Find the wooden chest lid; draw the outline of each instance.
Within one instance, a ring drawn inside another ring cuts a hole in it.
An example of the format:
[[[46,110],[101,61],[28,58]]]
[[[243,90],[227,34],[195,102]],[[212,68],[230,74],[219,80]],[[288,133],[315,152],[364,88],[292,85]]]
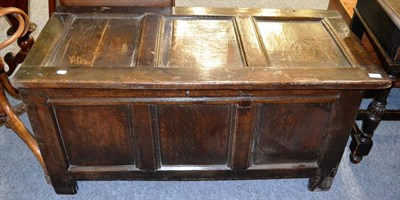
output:
[[[129,9],[118,11],[113,8],[94,13],[76,12],[57,13],[52,16],[23,65],[14,77],[14,84],[20,87],[84,87],[97,88],[101,87],[114,88],[237,88],[336,88],[384,88],[389,86],[390,82],[382,71],[368,61],[367,56],[338,13],[329,11],[306,11],[255,9],[176,8],[155,10],[137,9]]]

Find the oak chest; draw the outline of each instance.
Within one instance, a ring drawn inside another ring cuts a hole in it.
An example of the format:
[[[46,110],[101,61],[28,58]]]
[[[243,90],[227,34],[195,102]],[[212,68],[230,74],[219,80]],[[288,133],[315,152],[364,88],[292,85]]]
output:
[[[28,108],[28,114],[42,153],[51,182],[57,193],[76,193],[76,180],[199,180],[224,179],[310,178],[309,189],[327,190],[331,185],[341,158],[364,91],[389,87],[390,82],[381,70],[370,64],[365,53],[338,13],[329,11],[273,10],[259,9],[170,8],[166,9],[144,8],[92,8],[86,9],[67,9],[52,16],[23,65],[12,80],[18,87]]]

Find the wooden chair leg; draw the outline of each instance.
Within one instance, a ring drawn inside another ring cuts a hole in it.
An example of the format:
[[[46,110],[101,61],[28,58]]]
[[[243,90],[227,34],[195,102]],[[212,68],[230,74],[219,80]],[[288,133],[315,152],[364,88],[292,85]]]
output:
[[[9,81],[7,76],[5,76],[4,66],[0,58],[0,79],[2,84],[0,84],[0,105],[1,111],[0,113],[5,114],[2,118],[4,119],[7,128],[11,128],[24,142],[33,153],[37,160],[38,160],[44,171],[47,179],[47,171],[41,154],[39,149],[38,144],[35,138],[21,121],[11,105],[9,104],[8,100],[4,91],[3,83],[6,83],[8,86],[5,87],[12,87]],[[14,91],[18,91],[15,88]],[[21,112],[20,108],[18,112]]]
[[[20,51],[15,55],[11,52],[7,53],[4,58],[4,60],[7,64],[9,69],[8,68],[7,74],[8,76],[12,75],[15,70],[19,64],[21,64],[24,60],[29,52],[35,41],[31,34],[36,28],[36,25],[31,25],[31,26],[28,32],[22,37],[18,39],[17,43],[20,48]]]
[[[20,98],[19,91],[10,84],[7,73],[4,68],[3,60],[0,57],[0,124],[5,124],[7,128],[12,129],[23,141],[33,153],[44,171],[47,182],[50,180],[37,142],[35,138],[26,127],[19,118],[18,115],[25,111],[24,106],[18,106],[15,111],[13,107],[9,102],[5,92],[6,91],[12,96],[16,98]],[[33,38],[30,35],[31,31],[29,29],[30,25],[28,16],[22,11],[16,8],[0,8],[0,16],[15,13],[15,17],[18,21],[18,27],[13,36],[0,44],[0,50],[18,39],[18,43],[22,50],[14,57],[9,56],[9,61],[14,63],[14,65],[10,66],[10,74],[14,71],[18,64],[22,63],[34,42]]]
[[[24,125],[18,117],[11,105],[8,102],[8,100],[4,92],[4,91],[2,87],[0,90],[0,105],[3,110],[7,115],[6,123],[6,127],[11,129],[26,143],[29,148],[33,153],[43,168],[45,169],[43,159],[39,150],[38,144],[33,136],[30,132]]]

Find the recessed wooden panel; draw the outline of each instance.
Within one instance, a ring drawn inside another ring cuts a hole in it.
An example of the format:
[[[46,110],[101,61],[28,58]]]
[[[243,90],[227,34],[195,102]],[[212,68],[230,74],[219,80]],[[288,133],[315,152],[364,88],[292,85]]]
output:
[[[159,128],[160,148],[162,165],[227,165],[227,160],[231,116],[231,105],[185,105],[181,106],[177,105],[166,106],[157,106],[157,115]]]
[[[320,20],[314,21],[305,20],[301,21],[273,21],[260,18],[260,19],[255,20],[271,67],[336,67],[349,67],[351,66],[343,53],[327,29]]]
[[[188,68],[221,68],[242,67],[245,65],[242,59],[239,44],[235,30],[233,18],[229,17],[225,18],[206,17],[198,18],[193,17],[183,18],[168,17],[165,22],[164,33],[165,38],[161,41],[162,61],[161,67]]]
[[[329,119],[333,107],[333,103],[317,103],[293,104],[264,104],[261,109],[259,129],[255,136],[253,154],[253,164],[271,164],[305,162],[314,162],[317,160],[320,147],[322,144],[322,140],[329,127]]]
[[[128,106],[57,106],[55,109],[57,120],[63,141],[70,164],[87,166],[94,165],[129,165],[134,164],[133,142],[130,131]]]
[[[132,17],[105,18],[83,17],[74,17],[69,28],[66,29],[66,35],[62,39],[61,46],[58,47],[52,62],[51,65],[78,66],[111,67],[120,66],[124,67],[135,66],[135,51],[137,47],[137,40],[140,29],[140,17],[130,16]]]

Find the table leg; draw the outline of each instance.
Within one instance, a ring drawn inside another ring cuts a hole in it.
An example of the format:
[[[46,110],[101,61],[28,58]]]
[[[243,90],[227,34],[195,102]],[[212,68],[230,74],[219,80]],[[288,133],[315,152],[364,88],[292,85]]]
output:
[[[389,94],[391,90],[391,88],[379,91],[376,97],[372,101],[368,107],[367,111],[368,113],[366,118],[362,122],[362,127],[360,132],[352,131],[352,140],[350,146],[351,152],[350,157],[350,161],[355,164],[361,162],[363,156],[367,156],[371,149],[373,144],[372,137],[376,129],[381,121],[381,118],[384,113],[386,108],[387,100]]]

